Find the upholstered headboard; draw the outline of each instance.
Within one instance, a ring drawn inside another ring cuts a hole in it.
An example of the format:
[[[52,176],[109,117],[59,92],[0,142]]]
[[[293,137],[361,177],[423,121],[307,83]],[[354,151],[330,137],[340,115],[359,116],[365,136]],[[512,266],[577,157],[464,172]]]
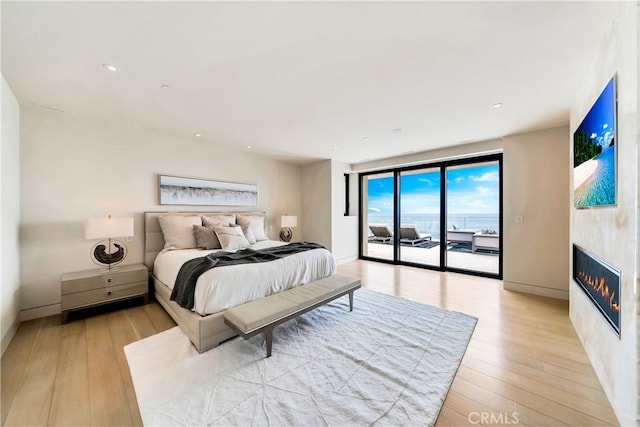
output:
[[[145,249],[144,262],[148,269],[152,272],[155,259],[158,254],[164,247],[165,243],[164,238],[158,217],[166,215],[182,215],[186,216],[199,215],[226,215],[230,214],[241,215],[258,215],[266,217],[266,212],[262,211],[210,211],[206,212],[202,211],[178,212],[171,212],[165,211],[163,212],[144,212],[145,242]],[[265,234],[266,232],[267,222],[265,218]]]

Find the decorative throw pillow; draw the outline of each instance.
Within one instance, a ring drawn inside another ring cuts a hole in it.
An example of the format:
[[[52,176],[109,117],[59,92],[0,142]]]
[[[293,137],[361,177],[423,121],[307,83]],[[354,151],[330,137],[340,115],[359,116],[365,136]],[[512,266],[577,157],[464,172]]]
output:
[[[193,229],[196,241],[197,247],[201,249],[220,249],[221,245],[214,231],[214,227],[210,227],[194,225]]]
[[[250,226],[248,225],[244,225],[240,226],[243,233],[248,242],[252,245],[254,245],[257,241],[255,236]],[[229,225],[232,227],[235,225]]]
[[[240,226],[229,226],[225,227],[214,227],[214,230],[219,240],[223,250],[228,251],[235,251],[240,249],[249,248],[250,246],[249,242],[245,237],[242,231]]]
[[[240,226],[250,228],[253,233],[255,237],[256,241],[268,240],[264,230],[264,225],[265,217],[257,215],[237,215],[236,221]]]
[[[193,225],[203,225],[200,216],[166,215],[158,218],[164,236],[165,244],[164,249],[189,249],[197,247],[193,229]]]
[[[222,227],[232,225],[236,223],[236,218],[234,214],[227,215],[214,215],[208,216],[202,215],[202,225],[209,227]]]

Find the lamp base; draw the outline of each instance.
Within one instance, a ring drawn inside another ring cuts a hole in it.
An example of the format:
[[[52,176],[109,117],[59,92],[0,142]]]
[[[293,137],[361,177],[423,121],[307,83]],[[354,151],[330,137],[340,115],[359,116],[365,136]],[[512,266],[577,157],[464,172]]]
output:
[[[284,242],[290,242],[292,238],[292,230],[289,228],[282,228],[279,235],[280,240]]]
[[[98,242],[93,248],[90,256],[95,263],[106,268],[106,270],[113,270],[115,265],[122,263],[126,257],[127,253],[126,244],[117,240],[109,239],[105,241]]]

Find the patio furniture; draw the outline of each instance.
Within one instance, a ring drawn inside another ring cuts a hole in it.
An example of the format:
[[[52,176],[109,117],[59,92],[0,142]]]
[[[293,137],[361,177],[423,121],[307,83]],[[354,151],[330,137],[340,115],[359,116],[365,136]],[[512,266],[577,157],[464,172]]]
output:
[[[411,224],[401,225],[400,230],[400,242],[406,244],[415,245],[431,239],[432,238],[431,234],[419,234],[417,229],[415,225]]]
[[[499,250],[499,234],[491,234],[477,233],[472,236],[472,252],[476,252],[478,249],[493,250]]]
[[[391,242],[393,235],[391,231],[387,225],[369,225],[369,229],[373,235],[369,237],[369,241],[377,241],[385,243]]]
[[[479,231],[472,229],[459,229],[457,230],[447,230],[447,243],[472,243],[473,235]]]

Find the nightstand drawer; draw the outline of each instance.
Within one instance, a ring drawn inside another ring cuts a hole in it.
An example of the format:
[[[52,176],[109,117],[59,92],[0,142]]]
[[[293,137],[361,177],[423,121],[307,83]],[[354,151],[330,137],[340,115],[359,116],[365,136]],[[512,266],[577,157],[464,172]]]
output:
[[[94,271],[73,273],[64,275],[62,281],[61,291],[63,295],[94,289],[99,289],[148,280],[148,272],[146,268],[127,268],[123,268],[109,272],[105,272],[98,274]]]
[[[61,309],[64,311],[74,309],[81,307],[94,305],[139,295],[142,296],[147,294],[148,290],[148,283],[145,276],[143,281],[121,285],[105,287],[98,289],[68,294],[63,294],[61,300]]]

